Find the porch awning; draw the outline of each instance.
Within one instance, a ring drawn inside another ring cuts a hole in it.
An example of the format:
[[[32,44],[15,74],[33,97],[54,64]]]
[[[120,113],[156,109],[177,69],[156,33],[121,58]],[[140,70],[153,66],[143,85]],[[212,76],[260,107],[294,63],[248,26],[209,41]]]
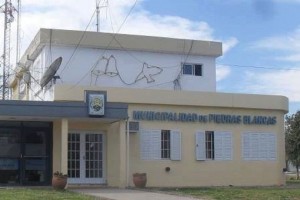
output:
[[[44,101],[30,101],[8,100],[0,100],[0,119],[21,118],[57,118],[94,119],[117,120],[128,119],[128,104],[122,103],[115,103],[107,102],[105,108],[105,115],[100,117],[91,117],[88,113],[88,105],[84,102],[66,102]]]

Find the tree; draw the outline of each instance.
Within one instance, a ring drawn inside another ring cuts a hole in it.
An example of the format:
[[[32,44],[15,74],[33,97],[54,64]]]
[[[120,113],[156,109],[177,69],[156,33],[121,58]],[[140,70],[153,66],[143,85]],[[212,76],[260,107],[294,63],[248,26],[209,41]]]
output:
[[[295,112],[297,113],[290,115],[292,116],[286,116],[285,127],[285,137],[286,135],[285,143],[287,160],[295,166],[297,171],[297,179],[299,179],[300,156],[300,111]]]

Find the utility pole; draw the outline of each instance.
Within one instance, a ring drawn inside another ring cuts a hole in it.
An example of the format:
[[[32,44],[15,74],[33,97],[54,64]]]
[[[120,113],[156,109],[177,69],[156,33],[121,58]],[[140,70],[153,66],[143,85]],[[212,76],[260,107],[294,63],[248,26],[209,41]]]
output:
[[[4,38],[3,49],[3,53],[2,57],[3,61],[2,68],[3,66],[2,77],[2,84],[1,91],[2,99],[5,100],[9,99],[10,97],[9,81],[10,71],[10,44],[11,24],[14,20],[14,18],[13,14],[16,10],[13,6],[11,2],[11,0],[5,0],[5,1],[4,5],[0,6],[1,12],[3,12],[5,16],[4,23]]]

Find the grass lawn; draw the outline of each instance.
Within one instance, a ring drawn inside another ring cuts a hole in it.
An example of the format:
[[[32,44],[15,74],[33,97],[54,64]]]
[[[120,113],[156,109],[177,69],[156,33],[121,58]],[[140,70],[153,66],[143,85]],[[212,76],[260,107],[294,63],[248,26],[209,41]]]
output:
[[[15,188],[11,188],[5,189],[7,188],[1,188],[0,191],[0,199],[3,200],[91,200],[95,199],[94,197],[86,196],[76,193],[68,191],[58,191],[51,189],[33,189]]]
[[[208,188],[178,189],[177,192],[186,195],[188,195],[202,199],[206,199],[227,200],[235,200],[233,199],[240,200],[300,200],[300,188],[293,188],[273,187],[251,188],[230,187],[222,188],[217,187],[215,188]]]

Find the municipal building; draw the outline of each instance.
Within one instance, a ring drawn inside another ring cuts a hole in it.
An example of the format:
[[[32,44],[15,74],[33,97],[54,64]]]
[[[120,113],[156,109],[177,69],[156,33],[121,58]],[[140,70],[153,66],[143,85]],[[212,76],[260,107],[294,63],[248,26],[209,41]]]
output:
[[[11,100],[0,100],[0,185],[50,185],[53,172],[58,171],[68,174],[68,185],[104,185],[123,188],[133,186],[132,175],[136,173],[147,173],[147,187],[157,187],[242,186],[264,186],[285,184],[284,170],[285,166],[284,116],[288,111],[288,100],[285,96],[227,93],[216,92],[216,59],[223,54],[221,42],[142,36],[93,32],[49,29],[40,29],[22,57],[14,75],[10,81]]]

